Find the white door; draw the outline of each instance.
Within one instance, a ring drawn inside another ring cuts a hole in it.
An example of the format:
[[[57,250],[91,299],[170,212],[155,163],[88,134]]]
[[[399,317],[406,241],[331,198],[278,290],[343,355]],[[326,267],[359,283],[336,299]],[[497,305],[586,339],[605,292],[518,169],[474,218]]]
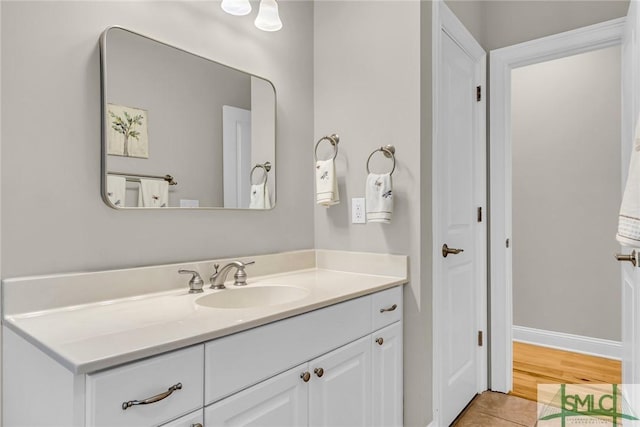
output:
[[[225,208],[248,208],[250,201],[251,142],[251,111],[235,107],[223,105],[223,160],[220,164],[223,168],[223,199]]]
[[[623,182],[625,182],[629,163],[629,156],[633,147],[634,129],[640,108],[640,75],[640,51],[640,9],[638,3],[631,1],[628,13],[622,43],[622,124],[622,158]],[[624,384],[640,384],[640,269],[633,267],[630,263],[624,262],[622,268],[622,343],[623,350],[622,361],[622,378]],[[631,402],[636,402],[635,412],[640,411],[640,395],[636,387],[635,395],[627,396]],[[623,248],[620,253],[629,253],[631,248]]]
[[[371,347],[369,336],[339,348],[310,362],[309,366],[312,378],[309,384],[309,425],[328,427],[334,426],[365,427],[371,426]]]
[[[399,321],[378,331],[371,335],[372,355],[372,369],[373,417],[372,426],[389,427],[399,427],[403,425],[403,356],[402,325]]]
[[[486,389],[486,352],[480,344],[479,334],[485,334],[486,300],[486,222],[484,218],[486,182],[485,171],[484,102],[482,94],[478,100],[478,87],[484,87],[485,52],[443,4],[440,14],[442,21],[439,45],[436,139],[434,143],[434,189],[435,239],[434,258],[436,319],[436,346],[438,365],[436,369],[439,404],[438,425],[449,425],[479,391]]]
[[[309,384],[301,378],[301,374],[307,371],[307,363],[285,372],[209,406],[205,408],[205,426],[226,426],[297,427],[307,425],[308,396]]]

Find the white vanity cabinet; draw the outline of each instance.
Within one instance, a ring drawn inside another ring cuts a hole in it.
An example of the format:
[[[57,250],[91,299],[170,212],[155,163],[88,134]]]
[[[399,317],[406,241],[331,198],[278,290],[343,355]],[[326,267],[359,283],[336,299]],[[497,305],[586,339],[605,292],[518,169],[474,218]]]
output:
[[[161,427],[204,427],[204,418],[203,409],[198,410],[177,419],[168,423],[162,425]]]
[[[270,378],[208,405],[205,409],[205,427],[234,426],[401,426],[403,421],[402,317],[402,289],[398,287],[301,316],[228,337],[228,342],[217,340],[206,345],[206,357],[205,402],[214,400],[266,376]],[[290,366],[290,358],[299,359],[325,350],[325,353],[281,373],[281,360]],[[252,342],[260,345],[253,351],[240,351]],[[248,370],[241,370],[245,359],[254,361]],[[243,363],[234,365],[231,360],[235,354]],[[280,357],[276,358],[274,348],[280,348]],[[374,325],[381,329],[373,330]]]
[[[309,389],[307,384],[301,377],[307,370],[307,363],[295,367],[225,399],[205,407],[205,426],[262,426],[299,427],[307,424],[308,414],[308,401]]]
[[[372,410],[372,378],[370,337],[367,336],[333,351],[310,362],[309,366],[312,376],[309,387],[309,426],[357,426],[366,427],[371,426]]]
[[[371,335],[372,355],[372,382],[373,398],[372,402],[373,416],[370,426],[402,426],[403,414],[403,331],[401,322],[397,322],[378,331]]]
[[[331,305],[199,344],[96,372],[74,374],[5,326],[4,427],[23,426],[156,426],[181,427],[254,426],[402,426],[402,286],[392,288]],[[127,402],[148,400],[148,404],[123,407]]]

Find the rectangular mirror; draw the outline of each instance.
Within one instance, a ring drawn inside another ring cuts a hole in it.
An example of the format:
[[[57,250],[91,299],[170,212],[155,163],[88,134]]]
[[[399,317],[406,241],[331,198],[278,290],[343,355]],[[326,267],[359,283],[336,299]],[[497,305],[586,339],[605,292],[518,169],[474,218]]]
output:
[[[275,154],[276,98],[274,86],[267,80],[119,27],[108,27],[100,38],[101,62],[102,112],[102,199],[112,208],[204,208],[271,209],[275,203]]]

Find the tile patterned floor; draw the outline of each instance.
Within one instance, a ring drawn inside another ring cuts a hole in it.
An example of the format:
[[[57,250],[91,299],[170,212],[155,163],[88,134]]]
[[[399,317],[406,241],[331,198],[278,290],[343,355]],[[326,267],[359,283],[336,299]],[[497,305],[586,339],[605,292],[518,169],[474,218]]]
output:
[[[536,402],[531,401],[510,395],[490,391],[486,391],[477,396],[456,421],[451,425],[457,427],[533,427],[536,425],[537,413],[537,407]]]

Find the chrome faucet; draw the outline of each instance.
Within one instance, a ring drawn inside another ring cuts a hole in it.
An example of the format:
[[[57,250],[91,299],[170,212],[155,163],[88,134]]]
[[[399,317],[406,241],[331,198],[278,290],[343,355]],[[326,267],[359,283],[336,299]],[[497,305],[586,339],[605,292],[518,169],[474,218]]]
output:
[[[231,268],[236,268],[237,270],[234,276],[235,281],[234,286],[242,286],[246,285],[247,275],[245,271],[245,267],[256,262],[252,261],[244,263],[240,261],[234,261],[222,267],[218,272],[219,264],[214,264],[215,272],[210,276],[211,289],[226,289],[224,283]]]

